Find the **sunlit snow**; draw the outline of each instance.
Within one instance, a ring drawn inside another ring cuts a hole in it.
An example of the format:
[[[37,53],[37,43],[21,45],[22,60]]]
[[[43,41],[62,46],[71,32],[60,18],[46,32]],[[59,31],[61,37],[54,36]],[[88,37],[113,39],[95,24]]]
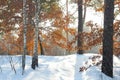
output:
[[[114,78],[112,79],[111,78],[104,75],[101,71],[101,67],[99,66],[92,66],[85,71],[81,72],[79,72],[80,67],[83,66],[86,61],[88,61],[89,64],[91,64],[91,60],[90,62],[89,57],[93,57],[91,56],[96,55],[98,54],[86,54],[82,55],[72,54],[74,55],[62,56],[39,56],[39,67],[34,70],[31,69],[31,61],[32,57],[28,56],[27,56],[25,72],[23,76],[22,74],[21,61],[21,56],[11,56],[13,58],[10,58],[10,56],[4,56],[0,56],[0,80],[118,80],[120,79],[120,59],[114,56]],[[14,71],[11,67],[9,62],[11,59],[13,60],[12,65],[13,63],[16,71],[16,75]],[[105,79],[102,79],[103,78]]]

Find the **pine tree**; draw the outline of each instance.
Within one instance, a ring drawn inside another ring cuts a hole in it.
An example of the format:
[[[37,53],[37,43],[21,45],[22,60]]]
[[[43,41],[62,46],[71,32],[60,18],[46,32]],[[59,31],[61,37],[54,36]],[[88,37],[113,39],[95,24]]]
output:
[[[102,68],[102,72],[107,75],[111,77],[113,77],[113,27],[114,13],[114,0],[105,0],[104,4],[105,3],[104,19],[104,25],[103,40],[103,57]]]

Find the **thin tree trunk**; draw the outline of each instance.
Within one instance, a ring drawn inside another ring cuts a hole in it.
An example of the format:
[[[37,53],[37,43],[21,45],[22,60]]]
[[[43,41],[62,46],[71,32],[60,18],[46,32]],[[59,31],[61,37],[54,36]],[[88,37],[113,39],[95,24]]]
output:
[[[69,41],[69,39],[68,35],[69,37],[68,32],[66,29],[65,33],[66,31],[66,36],[67,40],[66,38],[67,44],[66,42],[67,45],[66,54],[69,54],[70,52],[68,48],[70,47],[68,47],[69,43],[68,45]],[[68,19],[69,14],[68,16],[68,0],[66,0],[66,16]],[[70,22],[66,21],[66,27],[68,30],[69,23]],[[66,20],[68,20],[67,18]]]
[[[41,55],[45,55],[44,52],[43,47],[41,42],[42,42],[40,38],[40,36],[38,36],[39,44],[41,52]]]
[[[82,0],[78,0],[78,42],[77,44],[78,48],[78,52],[76,53],[81,54],[83,54],[82,45],[82,38],[80,34],[79,36],[80,32],[81,34],[83,30],[83,25],[82,12],[82,5],[83,1]]]
[[[87,6],[87,2],[84,1],[84,9],[83,20],[83,24],[84,26],[86,16]]]
[[[35,27],[35,33],[34,46],[34,52],[32,60],[32,65],[31,66],[34,70],[37,66],[38,68],[38,32],[39,28],[38,30],[39,22],[39,16],[40,4],[39,6],[40,2],[39,1],[41,0],[35,0],[35,21],[34,19]]]
[[[27,49],[26,40],[27,42],[26,37],[27,28],[26,17],[26,0],[23,0],[23,27],[24,25],[23,33],[24,43],[24,47],[23,45],[24,51],[22,57],[22,74],[24,74],[25,64],[25,59],[26,61],[25,56],[27,53]]]
[[[104,4],[105,3],[104,19],[104,26],[103,41],[103,57],[102,68],[102,72],[107,75],[111,77],[113,77],[113,27],[114,13],[114,0],[105,0]]]

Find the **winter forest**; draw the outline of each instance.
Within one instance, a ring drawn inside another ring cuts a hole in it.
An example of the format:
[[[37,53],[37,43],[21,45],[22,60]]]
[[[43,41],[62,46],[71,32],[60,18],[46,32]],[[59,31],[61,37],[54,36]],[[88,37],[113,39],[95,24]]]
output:
[[[120,0],[0,0],[0,80],[120,80]]]

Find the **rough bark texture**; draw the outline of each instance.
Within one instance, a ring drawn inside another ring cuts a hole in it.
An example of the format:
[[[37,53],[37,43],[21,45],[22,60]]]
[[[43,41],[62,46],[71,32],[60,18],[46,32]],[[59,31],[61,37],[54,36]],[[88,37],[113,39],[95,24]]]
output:
[[[103,41],[103,57],[102,68],[102,72],[107,75],[111,77],[113,77],[113,27],[114,13],[114,0],[105,0],[105,4],[104,19],[104,26]]]
[[[83,25],[82,12],[82,5],[83,1],[82,0],[78,0],[78,44],[77,42],[78,48],[78,52],[76,53],[81,54],[83,54],[83,50],[81,50],[82,46],[82,39],[79,34],[82,33],[83,29]]]
[[[32,65],[31,66],[34,70],[37,66],[38,68],[38,34],[39,28],[38,30],[39,22],[39,16],[40,4],[39,6],[40,2],[39,1],[41,0],[35,0],[35,17],[34,21],[35,25],[35,34],[34,47],[34,52],[32,60]]]
[[[22,57],[22,70],[23,68],[22,75],[24,73],[25,65],[25,56],[27,53],[27,49],[26,40],[27,42],[26,37],[27,28],[26,17],[26,0],[23,0],[23,27],[24,25],[23,34],[24,41],[24,45],[23,48],[24,46],[24,51]]]

